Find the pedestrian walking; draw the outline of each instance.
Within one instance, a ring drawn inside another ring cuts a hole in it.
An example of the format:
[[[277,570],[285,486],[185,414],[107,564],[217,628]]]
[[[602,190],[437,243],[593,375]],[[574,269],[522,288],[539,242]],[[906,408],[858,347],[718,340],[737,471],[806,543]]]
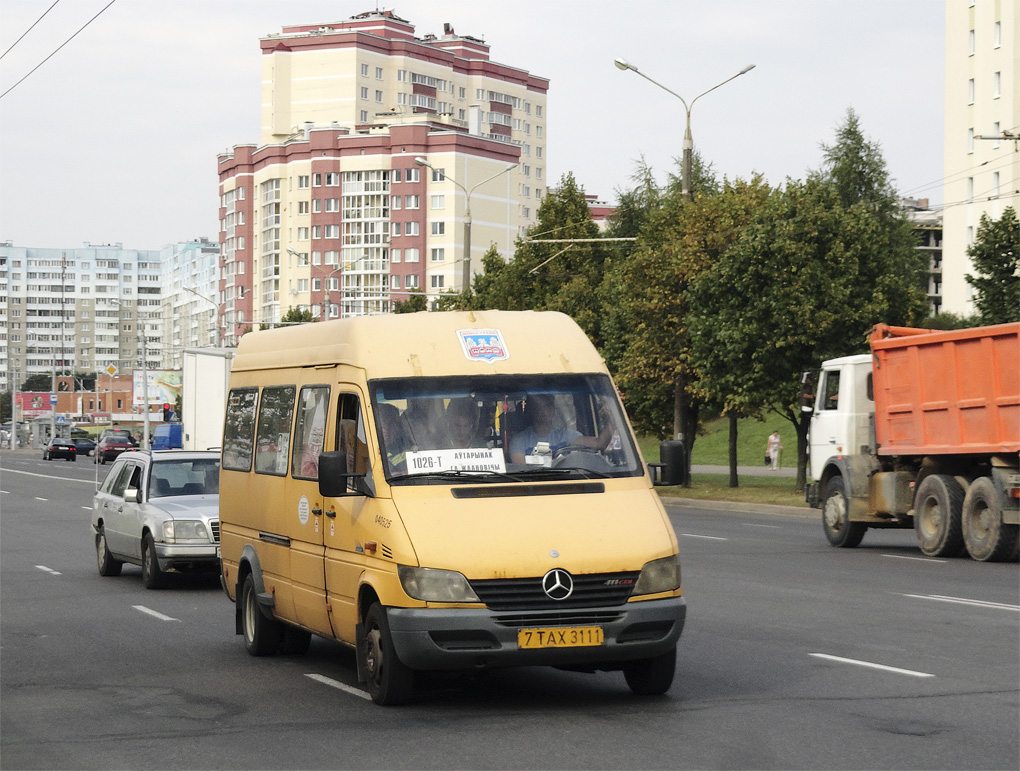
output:
[[[780,440],[780,435],[778,429],[768,437],[765,452],[766,458],[770,461],[772,470],[776,470],[779,468],[780,452],[783,446]]]

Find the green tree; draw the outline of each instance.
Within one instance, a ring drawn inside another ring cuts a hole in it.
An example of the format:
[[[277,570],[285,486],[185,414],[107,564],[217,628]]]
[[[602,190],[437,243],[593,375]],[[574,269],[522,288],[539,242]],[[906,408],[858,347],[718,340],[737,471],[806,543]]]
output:
[[[50,392],[53,384],[51,374],[43,373],[37,373],[26,377],[22,382],[19,388],[20,391],[37,392]]]
[[[286,324],[310,323],[318,320],[312,314],[310,310],[306,308],[290,306],[288,310],[281,318],[281,323]]]
[[[407,301],[395,301],[393,305],[393,313],[413,313],[427,310],[427,299],[424,294],[410,295]]]
[[[967,274],[966,279],[977,291],[975,302],[982,324],[998,324],[1020,320],[1020,227],[1015,210],[1009,206],[998,221],[982,214],[974,243],[968,250],[976,274]]]
[[[572,316],[598,347],[601,343],[603,312],[600,289],[611,253],[599,239],[599,229],[592,219],[584,194],[571,174],[566,174],[557,188],[552,188],[539,206],[537,223],[529,228],[526,239],[518,240],[513,258],[506,263],[493,246],[483,257],[483,273],[475,276],[471,290],[456,301],[471,309],[536,310],[556,310]],[[535,243],[532,239],[577,239],[570,243]]]

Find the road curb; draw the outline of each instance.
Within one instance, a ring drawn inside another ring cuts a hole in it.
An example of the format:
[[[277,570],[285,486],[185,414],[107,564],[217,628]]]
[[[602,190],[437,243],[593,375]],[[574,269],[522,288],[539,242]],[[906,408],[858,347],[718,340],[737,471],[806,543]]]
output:
[[[697,499],[678,496],[659,496],[665,507],[681,508],[685,507],[733,511],[745,513],[763,513],[810,518],[816,517],[819,513],[817,509],[806,507],[797,507],[767,504],[760,504],[744,502],[735,502]]]

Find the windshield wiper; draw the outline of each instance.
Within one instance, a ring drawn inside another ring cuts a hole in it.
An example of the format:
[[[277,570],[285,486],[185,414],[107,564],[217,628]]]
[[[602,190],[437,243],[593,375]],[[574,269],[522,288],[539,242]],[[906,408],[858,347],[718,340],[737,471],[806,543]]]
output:
[[[531,478],[540,477],[555,477],[579,475],[585,478],[592,479],[601,479],[610,478],[614,475],[604,472],[591,470],[580,467],[570,466],[559,466],[553,467],[540,466],[518,472],[518,476]]]
[[[397,475],[389,479],[390,484],[409,482],[422,479],[432,479],[442,481],[475,481],[491,482],[506,481],[517,482],[521,481],[519,476],[496,471],[484,470],[447,470],[443,471],[431,471],[419,472]]]

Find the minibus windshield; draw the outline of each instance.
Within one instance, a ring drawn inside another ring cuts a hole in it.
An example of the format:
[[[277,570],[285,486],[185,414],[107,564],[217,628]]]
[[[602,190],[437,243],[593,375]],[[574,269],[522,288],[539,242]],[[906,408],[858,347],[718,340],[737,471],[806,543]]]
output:
[[[537,479],[594,478],[641,475],[645,473],[611,380],[604,374],[562,374],[550,375],[462,376],[374,380],[369,383],[377,434],[381,442],[388,481],[399,484],[417,484],[533,481]]]

